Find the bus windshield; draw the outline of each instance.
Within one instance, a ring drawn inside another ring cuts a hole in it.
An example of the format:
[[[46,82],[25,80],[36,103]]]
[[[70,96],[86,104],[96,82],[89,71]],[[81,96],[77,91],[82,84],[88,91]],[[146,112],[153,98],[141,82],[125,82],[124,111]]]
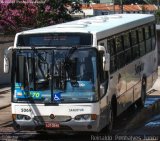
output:
[[[13,89],[14,87],[13,102],[24,102],[28,101],[36,103],[50,103],[54,102],[59,103],[85,102],[92,102],[97,100],[98,98],[96,82],[97,72],[97,50],[94,48],[61,48],[57,47],[59,48],[47,50],[41,49],[25,49],[16,50],[13,60],[15,65],[13,71],[14,75]]]

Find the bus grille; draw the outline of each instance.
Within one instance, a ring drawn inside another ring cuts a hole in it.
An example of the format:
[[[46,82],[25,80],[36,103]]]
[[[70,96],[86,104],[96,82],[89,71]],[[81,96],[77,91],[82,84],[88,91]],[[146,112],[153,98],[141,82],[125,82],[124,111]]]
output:
[[[71,120],[72,118],[69,116],[55,116],[54,118],[50,118],[50,116],[36,116],[35,115],[34,120],[41,122],[45,122],[48,121],[48,122],[52,121],[57,122],[66,122]]]

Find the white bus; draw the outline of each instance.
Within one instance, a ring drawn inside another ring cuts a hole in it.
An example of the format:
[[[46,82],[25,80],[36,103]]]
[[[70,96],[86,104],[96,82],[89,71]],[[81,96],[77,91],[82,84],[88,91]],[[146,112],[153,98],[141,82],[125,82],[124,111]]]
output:
[[[117,116],[127,109],[131,104],[136,103],[143,106],[146,95],[146,90],[151,88],[157,77],[158,64],[157,53],[155,25],[155,19],[153,15],[145,14],[118,14],[114,15],[106,15],[93,17],[74,21],[51,26],[21,32],[16,34],[15,39],[14,46],[9,48],[12,52],[11,82],[12,86],[11,92],[12,96],[12,116],[15,129],[24,130],[49,131],[58,132],[100,132],[104,127],[108,127],[108,131],[112,131],[113,124]],[[6,56],[4,63],[6,72],[9,70]]]

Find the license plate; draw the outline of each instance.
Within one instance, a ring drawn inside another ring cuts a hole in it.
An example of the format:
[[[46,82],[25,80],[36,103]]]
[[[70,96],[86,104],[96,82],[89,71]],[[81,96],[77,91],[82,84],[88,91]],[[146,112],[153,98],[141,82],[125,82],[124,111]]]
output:
[[[48,128],[60,128],[60,125],[57,123],[45,123],[45,127]]]

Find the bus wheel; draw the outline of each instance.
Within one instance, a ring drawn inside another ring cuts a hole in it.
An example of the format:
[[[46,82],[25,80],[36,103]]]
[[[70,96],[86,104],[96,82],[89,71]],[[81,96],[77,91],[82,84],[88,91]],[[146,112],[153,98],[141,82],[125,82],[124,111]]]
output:
[[[137,106],[140,107],[144,107],[146,96],[146,80],[144,77],[142,80],[141,93],[141,97],[137,103]]]
[[[146,97],[146,80],[147,79],[143,78],[142,83],[141,96],[141,100],[142,106],[144,106]]]
[[[108,133],[112,133],[114,125],[114,120],[115,120],[114,116],[114,112],[112,107],[111,106],[109,113],[109,123],[107,129]]]

